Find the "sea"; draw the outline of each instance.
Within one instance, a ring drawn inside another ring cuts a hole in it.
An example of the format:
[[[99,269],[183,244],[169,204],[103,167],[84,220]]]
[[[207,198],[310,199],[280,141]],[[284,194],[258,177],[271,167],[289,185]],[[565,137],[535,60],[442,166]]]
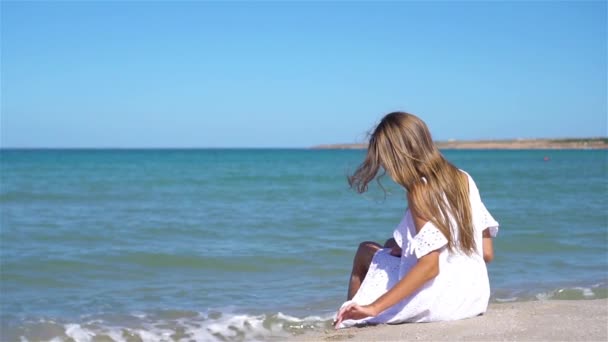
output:
[[[353,255],[359,243],[368,240],[382,242],[391,236],[407,206],[405,192],[386,176],[371,184],[368,193],[360,194],[349,188],[346,177],[354,171],[366,153],[359,150],[270,149],[2,149],[0,155],[0,341],[275,341],[311,331],[330,329],[334,312],[345,299]],[[495,260],[488,266],[491,285],[491,302],[554,300],[584,300],[608,297],[608,150],[445,150],[445,157],[474,178],[486,206],[501,226],[495,242]]]

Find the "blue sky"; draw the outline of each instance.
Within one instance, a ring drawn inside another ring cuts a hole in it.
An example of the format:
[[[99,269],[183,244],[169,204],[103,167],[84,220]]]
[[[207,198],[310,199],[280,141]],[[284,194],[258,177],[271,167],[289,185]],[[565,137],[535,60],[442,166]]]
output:
[[[426,120],[436,140],[607,136],[607,6],[605,2],[324,2],[1,2],[1,147],[306,147],[322,143],[363,142],[367,131],[387,112],[399,110],[411,111]]]

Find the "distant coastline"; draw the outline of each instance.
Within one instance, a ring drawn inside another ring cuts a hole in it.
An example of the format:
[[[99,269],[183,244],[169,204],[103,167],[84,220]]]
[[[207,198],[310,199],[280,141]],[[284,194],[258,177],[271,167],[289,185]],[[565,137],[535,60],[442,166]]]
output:
[[[461,149],[465,150],[486,149],[515,150],[536,149],[540,150],[545,149],[608,149],[608,138],[604,137],[598,138],[574,138],[552,139],[521,139],[499,140],[459,140],[439,141],[435,142],[440,149]],[[368,144],[326,144],[314,146],[311,149],[366,149]]]

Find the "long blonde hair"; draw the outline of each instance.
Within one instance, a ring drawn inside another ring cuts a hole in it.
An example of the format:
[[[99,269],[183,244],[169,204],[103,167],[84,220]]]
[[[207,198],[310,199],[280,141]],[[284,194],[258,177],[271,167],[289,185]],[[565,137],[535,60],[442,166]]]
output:
[[[360,193],[367,191],[368,185],[377,175],[381,167],[397,183],[404,187],[408,192],[409,206],[418,216],[426,221],[430,221],[444,234],[448,241],[448,247],[452,252],[455,248],[469,255],[475,250],[475,243],[468,187],[468,177],[445,159],[434,143],[426,124],[419,118],[406,112],[393,112],[383,118],[371,135],[365,159],[352,176],[348,177],[349,185]],[[459,245],[455,245],[454,233],[457,229],[459,236]]]

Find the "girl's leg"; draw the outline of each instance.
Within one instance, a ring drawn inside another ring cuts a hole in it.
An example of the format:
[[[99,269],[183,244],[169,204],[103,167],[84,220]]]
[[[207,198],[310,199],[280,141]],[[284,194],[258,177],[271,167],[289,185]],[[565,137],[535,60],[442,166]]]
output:
[[[347,300],[351,300],[357,292],[367,273],[374,255],[382,246],[375,242],[367,241],[361,243],[354,257],[352,270],[350,278],[347,296]]]
[[[394,238],[389,238],[385,243],[383,247],[386,248],[390,248],[391,250],[390,254],[396,257],[401,257],[402,251],[400,247],[398,245]]]
[[[398,246],[397,243],[394,238],[389,238],[385,243],[383,247],[386,248],[395,248],[393,247]]]

